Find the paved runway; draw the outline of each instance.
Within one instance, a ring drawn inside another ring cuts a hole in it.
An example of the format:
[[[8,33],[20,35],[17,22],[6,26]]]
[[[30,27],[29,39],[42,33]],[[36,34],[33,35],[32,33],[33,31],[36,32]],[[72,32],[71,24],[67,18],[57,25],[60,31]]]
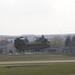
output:
[[[69,62],[75,62],[75,60],[51,60],[49,61],[19,61],[7,62],[0,62],[0,64],[27,64],[28,62],[28,64],[41,63],[56,63]]]

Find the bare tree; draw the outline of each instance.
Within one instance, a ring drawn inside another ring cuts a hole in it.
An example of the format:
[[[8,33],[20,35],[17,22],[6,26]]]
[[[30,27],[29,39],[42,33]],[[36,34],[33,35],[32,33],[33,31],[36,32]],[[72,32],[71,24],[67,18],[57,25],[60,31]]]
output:
[[[59,36],[56,36],[52,38],[50,42],[51,42],[51,47],[54,48],[60,48],[64,47],[64,42],[65,42],[63,38]]]

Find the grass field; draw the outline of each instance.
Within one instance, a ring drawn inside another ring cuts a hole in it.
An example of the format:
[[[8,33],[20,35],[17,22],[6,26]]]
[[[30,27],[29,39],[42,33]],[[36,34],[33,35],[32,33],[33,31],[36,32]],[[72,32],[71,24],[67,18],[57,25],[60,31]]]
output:
[[[0,62],[5,61],[28,61],[41,60],[74,60],[75,58],[75,57],[68,56],[64,55],[59,55],[45,54],[34,54],[30,55],[16,55],[18,56],[14,55],[8,56],[10,55],[6,56],[8,55],[0,55]]]
[[[0,75],[75,75],[75,63],[40,63],[42,64],[38,63],[40,64],[18,64],[4,65],[0,65]],[[14,55],[15,56],[11,55],[12,56],[5,55],[0,55],[0,62],[5,61],[3,62],[8,61],[32,61],[36,60],[34,61],[41,60],[45,60],[43,61],[48,60],[75,60],[75,57],[68,56],[64,55],[59,55],[45,54],[35,54],[31,55],[16,55],[18,56]]]
[[[13,65],[0,65],[0,75],[75,75],[75,63],[51,63],[49,64],[21,64],[15,65],[17,64]]]

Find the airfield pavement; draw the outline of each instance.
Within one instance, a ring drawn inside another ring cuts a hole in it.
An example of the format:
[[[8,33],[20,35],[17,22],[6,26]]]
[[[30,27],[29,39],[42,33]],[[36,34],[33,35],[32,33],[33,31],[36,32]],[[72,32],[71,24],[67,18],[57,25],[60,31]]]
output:
[[[75,62],[75,60],[52,60],[48,61],[19,61],[7,62],[0,62],[0,66],[2,64],[29,64],[42,63],[57,63],[70,62]]]

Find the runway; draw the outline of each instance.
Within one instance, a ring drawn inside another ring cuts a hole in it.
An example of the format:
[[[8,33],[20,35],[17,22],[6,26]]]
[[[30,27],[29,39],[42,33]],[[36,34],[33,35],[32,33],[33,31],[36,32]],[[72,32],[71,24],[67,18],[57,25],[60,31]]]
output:
[[[75,60],[52,60],[48,61],[18,61],[6,62],[0,62],[0,66],[2,64],[29,64],[42,63],[57,63],[70,62],[75,62]]]

